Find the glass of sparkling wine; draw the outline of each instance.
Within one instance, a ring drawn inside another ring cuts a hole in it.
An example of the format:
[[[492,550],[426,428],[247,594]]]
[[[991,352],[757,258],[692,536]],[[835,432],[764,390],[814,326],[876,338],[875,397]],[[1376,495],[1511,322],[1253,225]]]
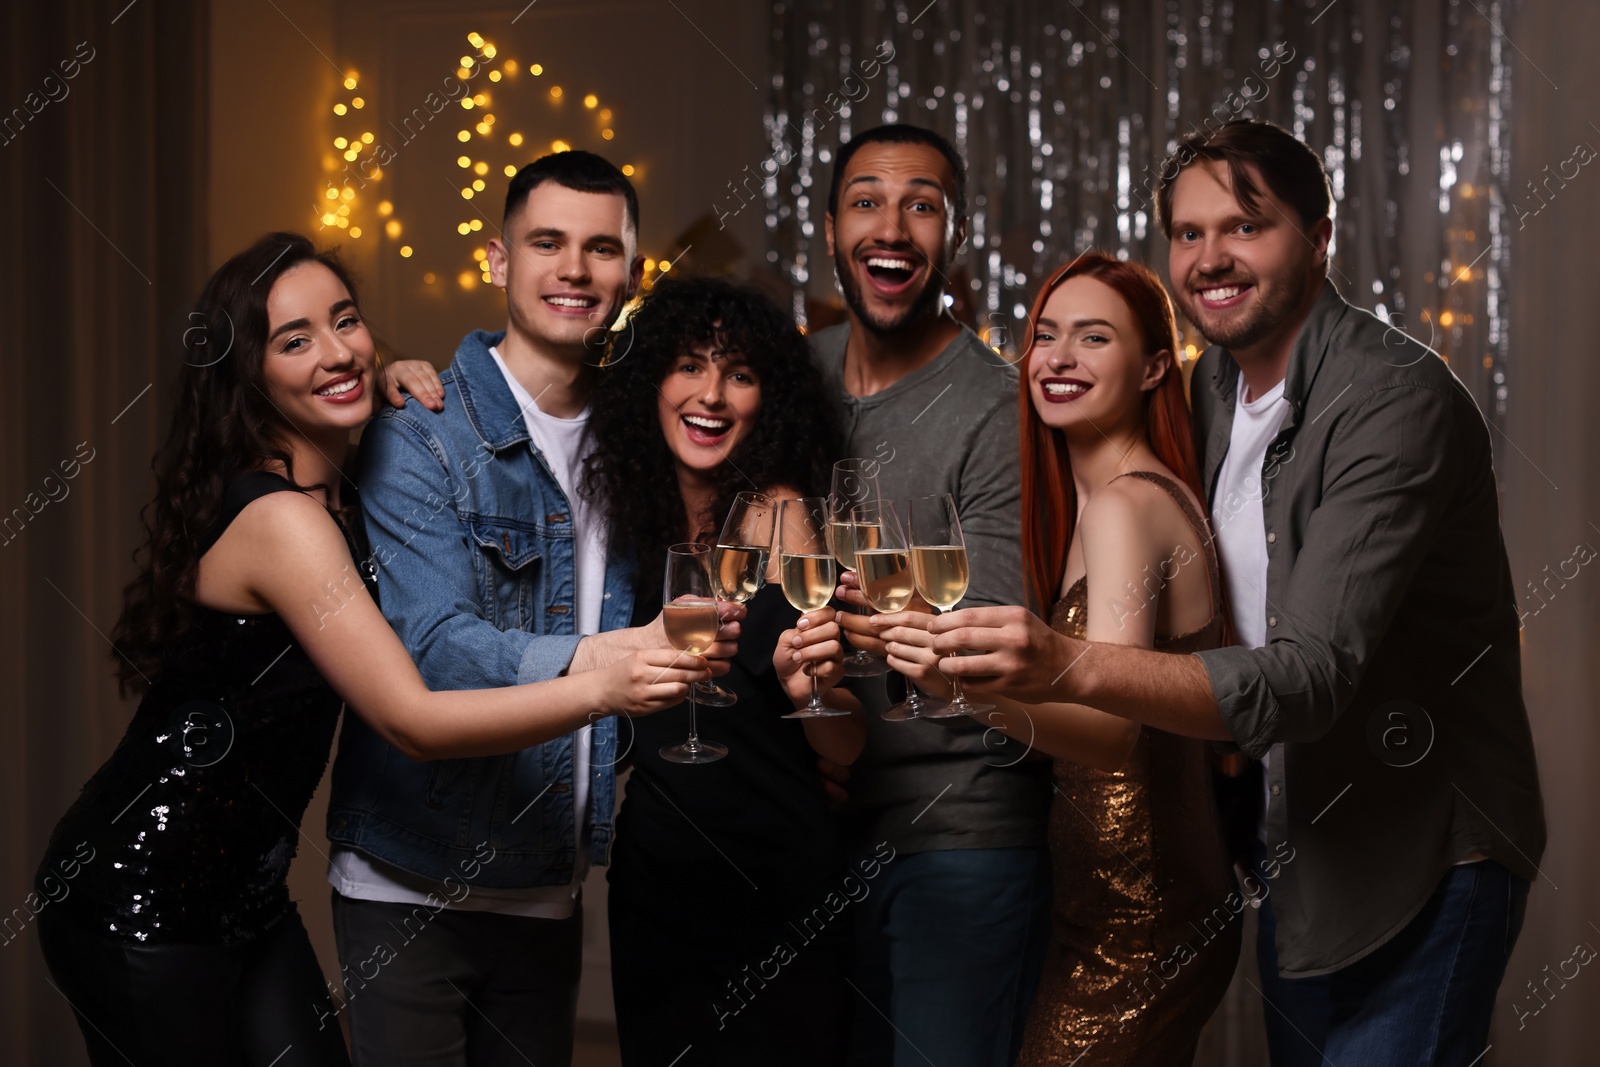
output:
[[[710,566],[714,591],[720,599],[741,603],[747,603],[764,584],[769,552],[773,537],[776,505],[768,496],[753,492],[742,492],[737,495],[710,556]],[[721,707],[734,705],[738,699],[736,694],[707,681],[695,684],[696,696],[700,704]]]
[[[696,655],[703,654],[714,643],[720,624],[709,566],[710,550],[708,546],[697,544],[678,544],[668,549],[663,589],[663,622],[669,644],[677,650]],[[690,736],[685,742],[662,747],[658,752],[663,759],[679,764],[704,764],[723,758],[729,751],[724,745],[700,740],[697,731],[695,686],[689,686]]]
[[[828,550],[844,570],[856,571],[856,553],[862,547],[876,547],[880,535],[878,526],[870,522],[852,522],[852,509],[858,505],[878,502],[882,499],[878,479],[879,464],[876,460],[852,458],[834,463],[829,501]],[[859,649],[847,654],[843,660],[846,677],[872,677],[888,673],[889,669],[884,658]]]
[[[903,610],[909,603],[915,591],[907,536],[893,505],[886,500],[856,505],[851,514],[852,522],[877,530],[877,543],[872,547],[857,548],[856,556],[857,572],[863,594],[876,611],[887,614]],[[925,716],[939,707],[926,701],[913,683],[906,679],[907,696],[905,700],[885,710],[881,717],[888,721],[902,721]]]
[[[783,500],[779,505],[777,541],[780,560],[780,576],[783,592],[792,606],[803,613],[825,607],[832,596],[836,581],[835,562],[827,544],[827,532],[830,515],[827,500],[818,497]],[[822,702],[815,673],[811,669],[811,699],[805,706],[783,717],[798,718],[847,715],[848,711],[830,707]]]
[[[966,594],[969,583],[969,561],[954,500],[950,493],[912,499],[910,506],[910,534],[912,569],[916,589],[926,601],[942,613],[951,610]],[[952,698],[948,705],[926,712],[924,717],[939,718],[976,714],[993,709],[993,705],[975,704],[966,699],[958,678],[951,678]]]

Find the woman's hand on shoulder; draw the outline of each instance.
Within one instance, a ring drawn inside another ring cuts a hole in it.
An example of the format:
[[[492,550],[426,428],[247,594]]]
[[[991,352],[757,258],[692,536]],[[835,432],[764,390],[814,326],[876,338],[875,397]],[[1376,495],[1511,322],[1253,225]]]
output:
[[[392,406],[398,408],[405,406],[407,392],[431,411],[440,412],[444,411],[444,398],[442,381],[437,370],[428,361],[411,359],[392,362],[385,367],[383,373],[383,397]]]

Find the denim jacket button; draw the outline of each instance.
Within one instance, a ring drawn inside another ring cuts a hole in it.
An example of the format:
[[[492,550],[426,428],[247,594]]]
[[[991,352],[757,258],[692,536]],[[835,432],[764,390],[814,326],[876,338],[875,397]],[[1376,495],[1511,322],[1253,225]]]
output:
[[[552,513],[547,515],[546,521],[553,524],[565,524],[568,520],[568,516],[564,513]]]
[[[550,614],[559,615],[567,615],[570,611],[570,606],[563,604],[556,604],[548,606],[547,610]]]
[[[553,793],[567,793],[571,792],[571,786],[566,783],[558,783],[552,785],[549,790]]]
[[[503,533],[503,546],[507,555],[511,554],[512,549],[509,537],[509,533]]]

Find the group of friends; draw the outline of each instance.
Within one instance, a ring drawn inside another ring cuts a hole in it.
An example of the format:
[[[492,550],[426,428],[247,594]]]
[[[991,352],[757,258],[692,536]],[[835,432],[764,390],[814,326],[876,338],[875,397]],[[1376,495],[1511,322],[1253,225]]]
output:
[[[468,333],[442,375],[420,360],[383,363],[346,268],[300,234],[268,234],[213,274],[195,309],[228,352],[196,342],[180,368],[140,565],[113,636],[121,683],[143,697],[125,737],[57,826],[40,869],[42,950],[96,1064],[567,1064],[573,1055],[587,872],[605,864],[617,1030],[624,1064],[1184,1064],[1235,975],[1245,912],[1258,914],[1259,985],[1272,1064],[1469,1064],[1478,1058],[1546,838],[1488,430],[1474,400],[1437,355],[1344,299],[1329,279],[1330,193],[1318,155],[1278,126],[1238,119],[1188,135],[1161,169],[1157,193],[1171,288],[1141,263],[1088,250],[1042,279],[1013,366],[952,315],[948,281],[967,232],[964,160],[939,133],[902,123],[857,132],[835,155],[825,226],[847,319],[808,335],[761,290],[723,278],[662,276],[643,295],[636,192],[611,162],[578,150],[538,158],[513,176],[486,269],[507,300],[505,329]],[[831,607],[802,614],[781,595],[777,557],[747,604],[720,603],[716,638],[697,656],[670,647],[660,599],[669,547],[715,539],[740,492],[778,500],[826,496],[835,461],[867,458],[885,500],[950,494],[969,550],[970,586],[957,611],[875,614],[847,571]],[[325,830],[339,977],[325,979],[285,883],[344,711]],[[713,679],[738,700],[696,720],[728,757],[686,766],[658,753],[689,729],[689,687]],[[882,711],[907,693],[947,698],[955,680],[985,708],[971,716],[885,721]],[[1177,311],[1211,343],[1183,384]],[[845,715],[788,721],[816,687]],[[893,673],[845,677],[849,648],[882,658]]]

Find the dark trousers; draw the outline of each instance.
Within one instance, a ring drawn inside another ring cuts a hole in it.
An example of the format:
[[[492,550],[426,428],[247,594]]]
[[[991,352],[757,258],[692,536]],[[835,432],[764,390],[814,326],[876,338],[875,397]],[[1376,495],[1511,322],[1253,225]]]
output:
[[[1529,883],[1497,863],[1487,860],[1450,868],[1422,910],[1398,935],[1368,956],[1336,972],[1308,978],[1285,978],[1278,976],[1272,896],[1262,903],[1257,947],[1270,1056],[1273,1067],[1320,1067],[1327,1062],[1375,1067],[1467,1067],[1478,1062],[1487,1047],[1490,1019],[1497,991],[1523,920]]]
[[[333,892],[334,927],[343,973],[343,1009],[349,1016],[355,1063],[375,1067],[489,1067],[564,1064],[571,1062],[581,956],[582,928],[581,907],[570,919],[554,920],[350,899]]]
[[[1024,1026],[1038,984],[1050,930],[1051,870],[1048,850],[1042,846],[1013,848],[944,850],[900,855],[886,865],[857,914],[857,984],[864,1002],[857,1005],[850,1063],[862,1065],[964,1064],[968,1067],[1010,1067],[1019,1052]]]
[[[46,908],[37,919],[41,946],[55,984],[73,1008],[94,1067],[344,1067],[349,1064],[343,1036],[331,1013],[324,979],[297,911],[292,907],[266,934],[239,945],[135,945],[101,936]]]
[[[623,1067],[836,1067],[843,1062],[855,995],[849,986],[853,937],[852,917],[842,910],[860,905],[841,902],[838,916],[822,905],[811,915],[791,902],[762,915],[718,910],[714,899],[685,901],[676,915],[663,914],[663,905],[681,899],[665,886],[653,900],[635,900],[613,882],[609,897],[612,981]]]

